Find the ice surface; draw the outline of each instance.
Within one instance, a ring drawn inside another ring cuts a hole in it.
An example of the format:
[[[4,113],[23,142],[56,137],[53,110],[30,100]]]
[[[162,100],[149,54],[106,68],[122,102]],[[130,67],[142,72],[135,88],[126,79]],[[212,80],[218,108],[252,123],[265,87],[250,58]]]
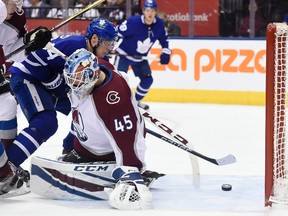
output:
[[[194,188],[192,182],[192,170],[188,153],[152,136],[147,134],[147,168],[156,171],[168,174],[155,182],[151,189],[154,201],[154,209],[136,212],[130,211],[122,211],[111,209],[106,201],[69,201],[49,200],[32,193],[19,197],[0,201],[1,216],[19,216],[23,215],[32,216],[65,215],[69,216],[80,215],[97,215],[101,216],[110,215],[147,215],[152,216],[180,214],[194,216],[257,215],[265,215],[269,214],[269,208],[264,208],[264,176],[265,120],[265,108],[261,106],[245,106],[178,103],[154,103],[150,102],[150,114],[156,117],[192,143],[198,152],[213,158],[220,158],[229,154],[233,154],[237,160],[235,164],[220,166],[215,165],[198,158],[200,169],[200,188]],[[69,131],[71,118],[58,114],[59,122],[59,129],[56,134],[36,151],[35,155],[50,158],[56,158],[61,152],[62,140]],[[231,191],[221,191],[221,185],[225,183],[229,183],[233,187]],[[19,129],[28,124],[21,114],[19,120]],[[29,170],[30,163],[29,159],[22,165]],[[158,129],[147,123],[147,127],[160,133]]]

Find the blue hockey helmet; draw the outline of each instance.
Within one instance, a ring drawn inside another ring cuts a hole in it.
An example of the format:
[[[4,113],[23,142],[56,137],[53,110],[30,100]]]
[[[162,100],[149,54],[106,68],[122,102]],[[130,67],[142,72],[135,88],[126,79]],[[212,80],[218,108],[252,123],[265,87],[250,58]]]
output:
[[[157,9],[157,5],[156,0],[146,0],[144,4],[144,8],[143,6],[144,9],[148,8]]]
[[[96,56],[92,53],[83,48],[77,50],[68,57],[64,65],[64,70],[63,72],[65,80],[67,84],[77,96],[82,97],[89,94],[91,89],[92,89],[99,78],[100,73],[98,64],[98,60]]]
[[[113,24],[107,20],[103,18],[97,18],[93,20],[92,20],[87,29],[87,32],[86,37],[89,39],[91,39],[94,33],[95,34],[97,35],[99,39],[99,43],[100,43],[104,40],[111,41],[116,41],[117,39],[117,33],[115,28]]]

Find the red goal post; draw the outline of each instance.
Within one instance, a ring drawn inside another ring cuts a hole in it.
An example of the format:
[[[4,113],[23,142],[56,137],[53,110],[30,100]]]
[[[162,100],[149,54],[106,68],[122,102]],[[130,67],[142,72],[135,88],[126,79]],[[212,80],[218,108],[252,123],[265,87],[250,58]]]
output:
[[[288,204],[288,123],[287,125],[288,117],[286,114],[286,109],[288,105],[288,56],[288,26],[284,23],[271,23],[267,25],[266,34],[266,117],[265,128],[266,132],[265,137],[266,146],[265,153],[265,205],[271,205],[274,203]]]

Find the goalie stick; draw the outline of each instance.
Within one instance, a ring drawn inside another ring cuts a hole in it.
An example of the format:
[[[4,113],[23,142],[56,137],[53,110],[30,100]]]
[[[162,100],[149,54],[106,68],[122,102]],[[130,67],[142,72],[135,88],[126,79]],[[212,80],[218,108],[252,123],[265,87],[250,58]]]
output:
[[[218,159],[211,158],[204,155],[198,152],[191,149],[185,145],[179,143],[174,141],[173,140],[166,137],[147,128],[146,127],[146,131],[150,134],[158,138],[175,146],[183,150],[199,157],[207,161],[220,166],[225,165],[231,164],[236,162],[236,160],[234,156],[230,154],[222,158]]]
[[[94,7],[98,6],[99,5],[105,1],[107,0],[98,0],[84,8],[78,12],[72,15],[58,24],[49,30],[52,32],[53,32],[60,28],[64,25],[71,21],[72,20],[76,18],[82,14],[86,12]],[[13,51],[4,57],[7,61],[9,59],[18,53],[22,51],[31,45],[34,41],[35,40],[33,40]]]
[[[155,118],[151,117],[151,115],[147,112],[146,112],[142,109],[140,109],[142,116],[146,118],[146,120],[150,121],[155,127],[159,128],[169,135],[171,138],[181,142],[182,144],[187,145],[190,149],[195,150],[194,146],[185,139],[179,135],[173,132],[173,130],[168,127]],[[191,164],[192,169],[193,185],[196,188],[200,188],[200,170],[198,161],[198,157],[192,154],[189,154],[189,156]],[[158,126],[157,124],[158,121]],[[144,111],[144,115],[143,113]]]
[[[147,112],[142,112],[142,116],[152,124],[163,131],[164,132],[172,138],[185,145],[177,146],[180,148],[188,150],[189,148],[186,146],[184,146],[189,144],[188,140],[187,140],[180,135],[175,133],[173,130],[157,119]],[[215,164],[218,165],[224,165],[234,163],[236,162],[236,158],[231,154],[217,160],[212,158],[210,158],[197,152],[197,151],[190,149],[189,152],[205,160]],[[162,139],[166,140],[164,139],[160,134],[161,138]],[[168,142],[172,144],[172,143],[167,140]],[[179,143],[176,144],[180,145]]]

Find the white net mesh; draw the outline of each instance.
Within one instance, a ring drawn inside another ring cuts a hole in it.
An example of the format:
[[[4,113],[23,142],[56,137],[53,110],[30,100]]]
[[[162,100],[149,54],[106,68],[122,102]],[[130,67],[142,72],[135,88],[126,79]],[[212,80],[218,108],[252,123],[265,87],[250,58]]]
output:
[[[277,23],[276,27],[275,38],[275,48],[274,71],[275,78],[274,81],[274,136],[273,146],[274,150],[273,155],[273,185],[272,194],[270,198],[271,202],[288,204],[288,155],[287,148],[288,142],[286,138],[288,137],[287,120],[286,112],[287,102],[287,89],[288,85],[287,80],[288,70],[287,72],[288,62],[287,43],[288,27],[285,23]]]

